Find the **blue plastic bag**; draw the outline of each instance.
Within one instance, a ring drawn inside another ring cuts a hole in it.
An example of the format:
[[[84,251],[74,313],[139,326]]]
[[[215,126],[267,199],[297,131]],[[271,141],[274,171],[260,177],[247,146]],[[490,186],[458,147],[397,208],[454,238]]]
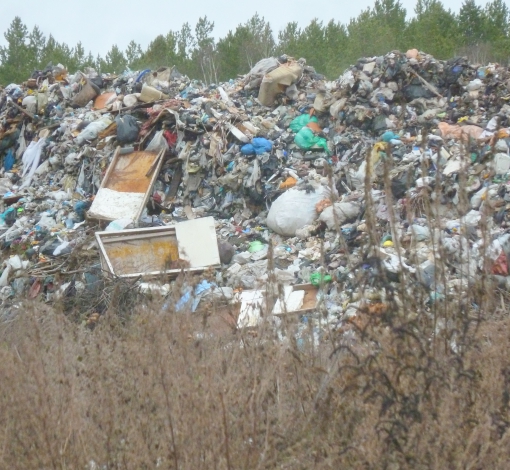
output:
[[[5,171],[9,171],[13,168],[15,161],[15,157],[12,148],[10,148],[4,158],[4,167]]]
[[[241,152],[245,155],[254,155],[252,154],[260,155],[266,152],[270,152],[273,146],[272,142],[264,138],[258,137],[260,138],[253,138],[251,143],[245,145],[241,148]]]
[[[392,140],[399,140],[400,138],[400,136],[391,131],[385,131],[387,132],[383,133],[381,137],[382,141],[386,142],[390,142]]]

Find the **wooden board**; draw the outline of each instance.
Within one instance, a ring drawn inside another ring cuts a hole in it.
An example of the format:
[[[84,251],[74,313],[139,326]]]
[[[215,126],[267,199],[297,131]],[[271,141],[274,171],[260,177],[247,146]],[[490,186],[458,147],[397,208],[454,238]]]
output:
[[[319,290],[319,288],[310,284],[302,284],[298,285],[293,285],[293,291],[304,290],[305,292],[303,303],[300,309],[293,311],[289,311],[285,313],[273,313],[277,316],[302,314],[310,312],[316,309],[317,305],[317,297]]]
[[[160,235],[145,239],[119,240],[116,244],[115,242],[105,243],[105,250],[114,270],[117,275],[124,275],[133,273],[162,272],[168,270],[172,262],[178,260],[178,250],[176,236],[161,234]]]
[[[153,172],[149,176],[145,176],[160,156],[154,152],[138,151],[121,155],[120,153],[112,162],[111,166],[111,171],[105,175],[103,187],[120,192],[146,193],[149,189],[151,185],[153,175],[160,172]]]
[[[192,257],[189,267],[183,269],[192,272],[203,272],[208,266],[219,266],[219,256],[216,236],[210,237],[206,240],[197,239],[197,243],[193,246],[193,237],[190,238],[189,227],[185,227],[191,222],[183,222],[174,226],[152,227],[111,232],[95,232],[100,251],[102,268],[108,273],[121,277],[137,277],[141,276],[145,278],[166,274],[175,277],[183,270],[179,264],[181,245],[185,246],[187,252],[197,252],[198,256]],[[185,226],[183,232],[186,238],[183,242],[176,230],[176,226]],[[210,226],[209,218],[203,218],[202,228]],[[200,226],[193,224],[193,229],[200,230]]]
[[[137,224],[146,205],[155,181],[159,173],[163,161],[164,151],[157,152],[137,151],[126,153],[120,153],[122,148],[118,147],[103,179],[97,195],[90,209],[89,214],[91,218],[103,220],[115,220],[115,215],[109,213],[108,208],[111,204],[108,198],[113,196],[110,192],[108,197],[102,190],[114,191],[116,205],[122,205],[122,193],[125,193],[126,205],[129,205],[129,216],[126,215],[122,218],[131,218]],[[127,193],[144,195],[138,198],[134,204]]]
[[[215,222],[213,217],[205,217],[177,224],[175,227],[176,235],[179,242],[178,246],[179,250],[179,257],[189,262],[191,267],[218,265],[220,264],[220,260],[215,227]]]
[[[101,110],[105,108],[106,102],[116,94],[115,92],[107,92],[97,96],[94,101],[93,108],[95,110]]]

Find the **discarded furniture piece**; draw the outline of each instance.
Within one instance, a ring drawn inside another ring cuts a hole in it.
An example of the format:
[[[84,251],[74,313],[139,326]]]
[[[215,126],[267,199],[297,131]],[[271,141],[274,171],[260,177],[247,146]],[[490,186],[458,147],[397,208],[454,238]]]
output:
[[[298,315],[311,312],[317,309],[317,297],[319,290],[319,288],[310,284],[299,284],[301,285],[286,286],[284,289],[283,302],[278,298],[272,311],[273,315],[280,316],[288,314],[296,314]]]
[[[200,272],[209,267],[220,266],[220,260],[213,217],[207,217],[183,222],[173,226],[153,227],[115,231],[96,232],[96,239],[99,245],[102,268],[106,272],[119,277],[132,278],[141,276],[145,279],[163,274],[175,277],[182,271]]]
[[[100,187],[88,212],[88,217],[103,220],[131,219],[137,224],[146,205],[155,181],[159,173],[163,160],[164,151],[159,152],[135,151],[124,153],[118,147],[103,179]]]
[[[310,284],[300,284],[302,285],[285,286],[282,300],[277,298],[273,305],[271,300],[271,305],[267,305],[269,300],[265,290],[252,290],[244,291],[238,294],[239,315],[237,321],[237,326],[239,329],[246,328],[252,328],[257,326],[267,311],[271,311],[272,316],[278,317],[288,315],[301,315],[315,311],[317,307],[319,288]]]

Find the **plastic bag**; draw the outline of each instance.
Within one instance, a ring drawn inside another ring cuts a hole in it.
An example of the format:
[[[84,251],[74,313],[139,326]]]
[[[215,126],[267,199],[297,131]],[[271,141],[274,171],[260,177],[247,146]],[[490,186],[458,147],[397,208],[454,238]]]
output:
[[[276,233],[286,236],[295,236],[296,231],[306,225],[310,225],[317,219],[316,204],[328,196],[327,188],[320,186],[310,193],[293,188],[289,189],[274,201],[269,211],[267,218],[267,226]]]
[[[16,156],[17,158],[21,158],[27,147],[26,142],[26,140],[24,136],[25,132],[25,124],[23,124],[20,133],[18,140],[18,148],[16,152]]]
[[[139,128],[138,124],[136,120],[133,116],[129,115],[122,116],[117,116],[115,120],[117,127],[117,141],[122,144],[129,143],[136,141],[138,137]]]
[[[42,115],[43,110],[45,110],[48,104],[48,96],[47,92],[43,93],[38,93],[37,96],[37,112]]]
[[[318,123],[318,119],[314,116],[311,116],[307,114],[302,114],[294,119],[290,124],[290,127],[292,131],[296,133],[300,131],[303,127],[305,127],[311,122]]]
[[[299,81],[303,73],[303,68],[299,62],[289,62],[282,65],[265,75],[261,82],[258,97],[259,102],[264,106],[272,106],[277,96],[286,90],[286,88]]]
[[[32,141],[27,149],[24,154],[22,160],[23,166],[23,170],[22,177],[27,176],[20,188],[20,189],[30,185],[33,176],[39,164],[41,157],[42,150],[45,143],[46,139],[42,138],[37,142]]]
[[[99,133],[113,123],[109,117],[104,116],[104,117],[89,124],[76,138],[76,143],[81,146],[85,141],[89,141],[93,140],[97,138]]]
[[[260,86],[263,76],[279,67],[280,63],[276,58],[265,58],[256,63],[254,67],[250,71],[247,75],[245,79],[246,89],[251,89]]]
[[[109,232],[112,231],[120,231],[124,230],[128,228],[133,228],[133,220],[131,219],[117,219],[113,221],[106,227],[105,231]]]
[[[254,155],[252,154],[260,155],[266,152],[270,152],[273,146],[272,142],[264,138],[254,138],[251,144],[246,144],[241,148],[241,152],[245,155]]]
[[[342,225],[358,217],[361,211],[361,207],[358,203],[352,202],[339,202],[331,206],[326,207],[322,212],[319,218],[327,225],[329,229],[334,229],[337,224]]]
[[[8,151],[4,158],[4,167],[5,171],[9,171],[13,168],[15,161],[14,153],[13,152],[12,148],[8,150]]]
[[[167,141],[164,136],[164,130],[163,130],[156,132],[156,133],[151,141],[147,147],[146,150],[147,151],[159,152],[161,150],[165,150],[165,151],[169,150],[169,147]]]
[[[26,108],[27,112],[31,113],[32,114],[36,114],[37,112],[37,97],[33,95],[29,95],[24,98],[22,102],[22,106]]]
[[[327,112],[332,104],[336,103],[336,98],[328,91],[319,91],[316,96],[313,106],[316,111],[320,113]]]
[[[311,129],[307,127],[303,127],[296,135],[294,141],[301,149],[309,149],[313,147],[322,147],[325,151],[329,153],[326,139],[316,136]]]

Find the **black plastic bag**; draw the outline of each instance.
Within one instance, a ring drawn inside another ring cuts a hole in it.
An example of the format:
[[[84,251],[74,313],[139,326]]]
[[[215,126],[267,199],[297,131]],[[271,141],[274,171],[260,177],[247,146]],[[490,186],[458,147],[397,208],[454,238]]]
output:
[[[117,125],[117,140],[120,144],[131,143],[137,140],[139,131],[139,127],[137,121],[133,116],[129,115],[125,115],[123,116],[117,116],[115,120]]]

